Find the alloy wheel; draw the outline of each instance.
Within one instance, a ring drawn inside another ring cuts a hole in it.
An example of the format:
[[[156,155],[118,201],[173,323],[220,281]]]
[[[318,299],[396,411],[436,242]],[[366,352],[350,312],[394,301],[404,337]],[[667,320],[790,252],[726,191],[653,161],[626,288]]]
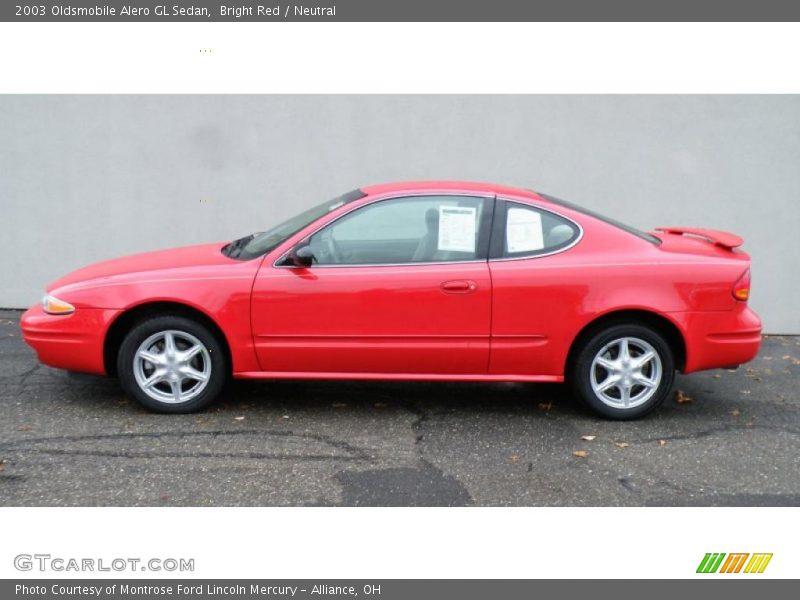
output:
[[[663,373],[662,360],[655,348],[645,340],[635,337],[621,337],[606,344],[597,352],[592,362],[590,372],[590,383],[595,396],[606,405],[616,409],[631,409],[646,403],[659,389]]]
[[[206,387],[211,377],[211,356],[204,344],[196,337],[186,332],[175,330],[167,330],[153,334],[142,342],[134,354],[133,365],[134,378],[140,389],[151,398],[160,402],[175,404],[188,402],[200,394]]]

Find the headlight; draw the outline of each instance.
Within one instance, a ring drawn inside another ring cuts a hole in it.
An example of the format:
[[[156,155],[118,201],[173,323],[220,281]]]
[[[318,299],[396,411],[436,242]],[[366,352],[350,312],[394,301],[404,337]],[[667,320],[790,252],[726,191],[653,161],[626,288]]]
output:
[[[47,313],[61,315],[69,314],[75,311],[75,307],[68,303],[46,293],[42,299],[42,304],[43,310]]]

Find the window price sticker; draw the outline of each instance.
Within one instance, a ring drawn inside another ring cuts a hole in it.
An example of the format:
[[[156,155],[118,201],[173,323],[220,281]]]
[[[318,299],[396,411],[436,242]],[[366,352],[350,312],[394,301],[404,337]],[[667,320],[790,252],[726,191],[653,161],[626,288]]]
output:
[[[443,251],[475,252],[476,238],[476,207],[439,206],[439,213],[438,250]]]
[[[538,212],[526,209],[510,208],[507,215],[507,228],[506,235],[508,253],[515,253],[539,250],[544,247],[543,234],[541,216]]]

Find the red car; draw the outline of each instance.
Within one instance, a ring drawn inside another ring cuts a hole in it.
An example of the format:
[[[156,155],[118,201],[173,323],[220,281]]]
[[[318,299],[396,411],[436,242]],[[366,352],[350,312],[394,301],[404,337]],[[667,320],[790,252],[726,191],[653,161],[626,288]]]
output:
[[[761,321],[749,307],[750,263],[739,236],[708,229],[664,228],[645,233],[548,195],[502,186],[454,182],[424,182],[373,186],[354,191],[310,209],[273,228],[232,241],[140,254],[87,266],[49,285],[42,303],[27,310],[21,322],[24,337],[44,364],[69,370],[118,376],[124,389],[147,408],[163,412],[190,412],[206,406],[219,394],[227,377],[258,379],[365,379],[553,382],[570,381],[578,397],[602,416],[617,419],[636,418],[652,410],[668,396],[676,369],[685,373],[742,364],[755,357],[760,344]]]

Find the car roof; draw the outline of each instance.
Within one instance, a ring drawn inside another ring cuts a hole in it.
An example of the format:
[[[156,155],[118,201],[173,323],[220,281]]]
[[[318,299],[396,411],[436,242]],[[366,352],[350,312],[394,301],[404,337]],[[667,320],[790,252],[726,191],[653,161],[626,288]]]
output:
[[[469,194],[469,193],[505,195],[532,200],[550,207],[573,212],[598,220],[657,245],[661,243],[660,238],[649,233],[643,232],[586,208],[548,195],[535,192],[529,189],[479,182],[449,181],[435,180],[433,181],[416,181],[378,184],[360,188],[361,192],[369,196],[388,194],[395,194],[443,191]]]
[[[378,184],[362,187],[361,191],[369,196],[396,193],[443,190],[465,192],[506,194],[525,197],[536,200],[543,200],[539,195],[530,190],[508,186],[489,183],[477,182],[436,180],[432,181],[414,181]]]

